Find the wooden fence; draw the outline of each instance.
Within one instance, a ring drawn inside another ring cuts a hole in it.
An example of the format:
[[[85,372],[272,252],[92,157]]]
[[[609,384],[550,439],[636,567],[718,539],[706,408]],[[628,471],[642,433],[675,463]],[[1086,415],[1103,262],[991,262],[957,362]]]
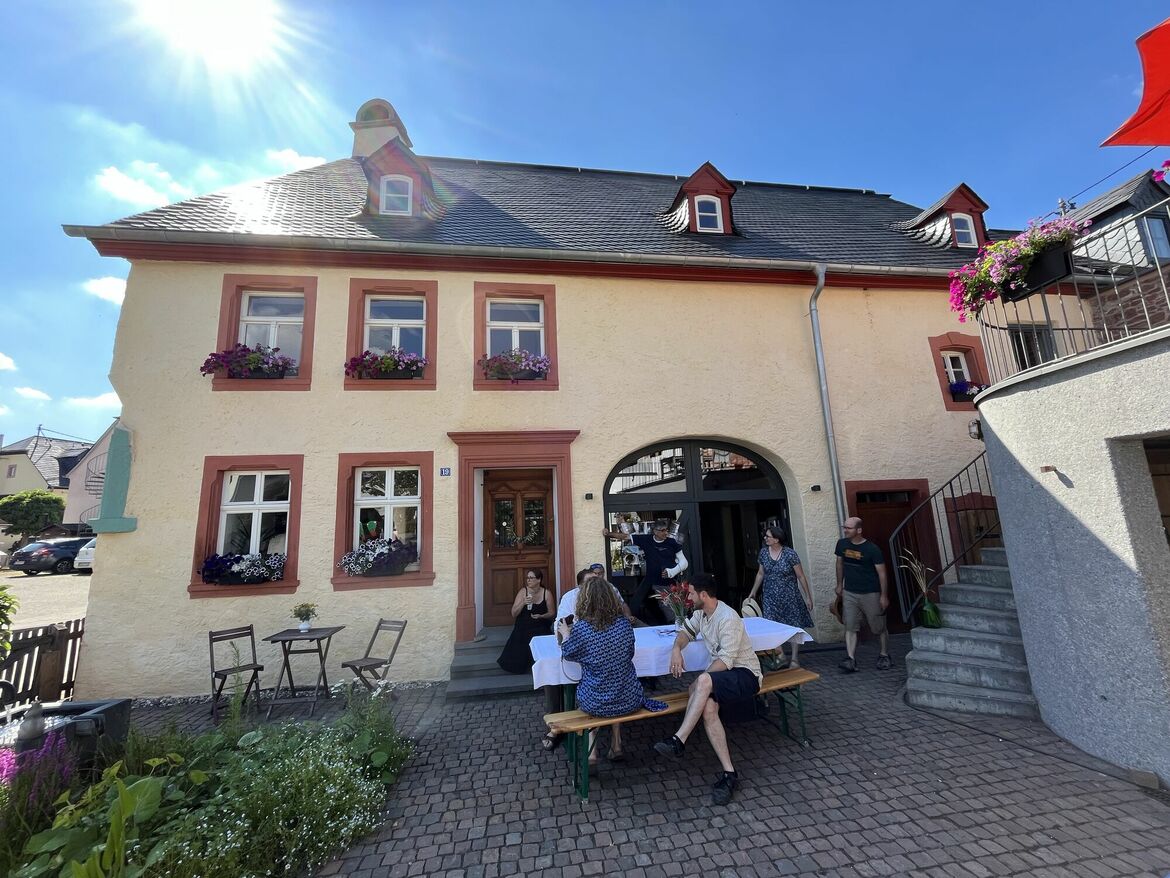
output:
[[[15,705],[21,705],[37,699],[43,702],[63,700],[72,697],[84,629],[84,618],[33,628],[20,629],[12,632],[12,650],[0,663],[0,680],[9,683],[15,691]]]

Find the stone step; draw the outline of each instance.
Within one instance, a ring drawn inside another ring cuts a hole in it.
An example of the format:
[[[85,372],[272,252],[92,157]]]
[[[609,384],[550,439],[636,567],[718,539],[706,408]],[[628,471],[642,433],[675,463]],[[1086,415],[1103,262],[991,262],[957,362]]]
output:
[[[944,584],[940,589],[940,597],[946,604],[950,605],[999,610],[1015,611],[1016,607],[1012,590],[994,586],[976,585],[960,582]]]
[[[1034,698],[1031,694],[993,689],[984,687],[910,678],[907,682],[906,697],[909,704],[930,709],[1033,719],[1039,719],[1039,710]]]
[[[487,627],[480,631],[475,640],[455,643],[455,653],[470,652],[494,648],[502,649],[511,633],[511,627]]]
[[[907,672],[910,678],[1025,693],[1031,694],[1030,676],[1026,665],[990,659],[950,655],[919,649],[914,649],[906,655]]]
[[[966,656],[1026,664],[1026,657],[1022,640],[1017,637],[982,632],[961,630],[947,627],[932,629],[919,626],[912,629],[911,636],[913,648],[951,655]]]
[[[511,675],[501,671],[493,676],[480,676],[449,680],[446,692],[446,701],[471,700],[481,698],[523,693],[534,694],[532,675]]]
[[[1006,567],[985,565],[960,565],[958,569],[958,581],[967,584],[990,586],[1011,589],[1011,583],[1010,572]]]
[[[1020,638],[1021,634],[1017,613],[1013,610],[999,610],[956,605],[947,602],[939,604],[939,610],[944,625],[948,628],[961,630],[1005,635],[1016,638]]]
[[[460,652],[455,655],[450,667],[450,678],[454,680],[474,677],[495,676],[503,673],[497,662],[502,647],[493,647],[489,649]]]
[[[983,564],[991,566],[1000,566],[1007,567],[1008,563],[1006,555],[1006,549],[1003,547],[980,548],[980,557]]]

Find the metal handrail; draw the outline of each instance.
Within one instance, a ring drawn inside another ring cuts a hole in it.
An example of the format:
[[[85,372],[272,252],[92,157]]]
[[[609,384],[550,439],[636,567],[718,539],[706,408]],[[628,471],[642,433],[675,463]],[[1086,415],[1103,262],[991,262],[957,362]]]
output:
[[[1071,274],[1011,303],[997,300],[986,305],[977,317],[991,384],[1045,364],[1070,359],[1118,341],[1170,326],[1170,197],[1158,204],[1095,229],[1076,240],[1071,249]]]
[[[927,580],[927,591],[934,590],[950,578],[954,578],[958,564],[973,563],[975,549],[987,539],[998,535],[999,518],[985,450],[962,470],[915,507],[895,529],[888,542],[889,558],[903,620],[908,623],[923,599],[922,591],[903,567],[907,553],[926,563],[931,574]]]
[[[92,496],[101,497],[104,484],[105,471],[109,453],[103,453],[90,459],[87,463],[84,485],[86,492]]]

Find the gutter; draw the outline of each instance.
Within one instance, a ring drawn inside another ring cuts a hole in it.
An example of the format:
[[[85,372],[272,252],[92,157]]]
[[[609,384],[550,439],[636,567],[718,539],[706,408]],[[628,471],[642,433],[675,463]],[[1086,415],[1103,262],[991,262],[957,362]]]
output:
[[[842,523],[847,516],[847,511],[834,433],[819,316],[818,299],[824,289],[827,269],[826,263],[817,263],[813,268],[816,278],[816,284],[809,301],[810,315],[821,402],[834,495],[838,516],[838,524]]]
[[[819,263],[811,261],[722,256],[684,256],[624,251],[573,250],[495,246],[439,244],[372,239],[254,234],[245,232],[230,233],[142,229],[106,225],[98,226],[63,225],[66,236],[98,241],[226,246],[244,246],[353,252],[365,252],[447,256],[469,256],[505,259],[531,259],[572,262],[583,261],[616,264],[649,264],[814,272],[819,264],[832,273],[947,278],[953,268],[936,268],[844,263]]]

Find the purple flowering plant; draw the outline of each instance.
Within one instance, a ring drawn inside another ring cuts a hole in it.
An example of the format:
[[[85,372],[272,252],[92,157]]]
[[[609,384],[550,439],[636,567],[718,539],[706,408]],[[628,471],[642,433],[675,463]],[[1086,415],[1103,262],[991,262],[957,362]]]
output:
[[[521,349],[513,349],[490,357],[485,355],[478,360],[476,365],[483,373],[485,378],[508,380],[512,383],[517,383],[522,372],[531,372],[541,377],[545,376],[551,368],[551,361],[549,357],[537,354]]]
[[[950,305],[952,310],[958,313],[960,322],[966,322],[969,316],[976,316],[987,303],[994,301],[1004,292],[1026,289],[1025,276],[1035,256],[1050,247],[1069,244],[1082,234],[1091,222],[1061,217],[1047,222],[1032,219],[1024,231],[1010,239],[989,243],[979,250],[975,260],[950,273]]]
[[[202,375],[219,375],[231,378],[250,378],[256,371],[264,374],[282,376],[296,367],[296,361],[289,357],[279,354],[280,348],[273,348],[258,344],[253,348],[243,344],[238,344],[229,349],[209,354],[200,369]]]
[[[423,370],[430,362],[427,358],[396,347],[392,347],[381,355],[369,350],[364,350],[360,355],[350,358],[345,365],[345,376],[353,378],[373,378],[380,374],[401,371]]]
[[[40,747],[18,754],[7,748],[0,749],[0,784],[4,789],[0,801],[0,836],[2,847],[0,858],[12,860],[28,838],[51,825],[59,798],[70,789],[77,774],[76,760],[63,733],[51,730],[45,735]]]
[[[949,383],[949,391],[955,395],[963,395],[974,396],[986,389],[989,385],[982,385],[965,380],[960,380]]]
[[[1170,160],[1165,160],[1160,169],[1153,172],[1153,179],[1158,182],[1164,182],[1167,176],[1170,176]]]
[[[283,579],[286,556],[283,552],[270,554],[213,554],[204,559],[200,572],[204,583],[219,583],[225,580],[242,579],[252,582],[279,581]]]

